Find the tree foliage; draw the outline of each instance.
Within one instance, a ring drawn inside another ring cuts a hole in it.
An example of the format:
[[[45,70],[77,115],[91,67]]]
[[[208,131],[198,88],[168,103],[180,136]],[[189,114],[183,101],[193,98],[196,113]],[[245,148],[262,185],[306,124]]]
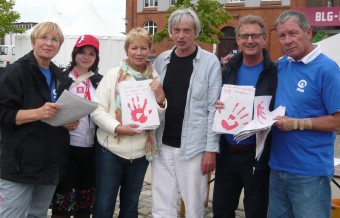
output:
[[[13,0],[0,0],[0,38],[3,38],[6,34],[11,33],[22,33],[26,30],[22,28],[17,28],[12,25],[12,24],[16,22],[20,19],[20,15],[18,12],[14,11],[13,10],[13,6],[15,5],[15,1]]]
[[[320,41],[328,37],[328,34],[324,31],[318,31],[316,35],[313,37],[312,42],[315,43]]]
[[[219,40],[215,36],[219,36],[224,34],[218,29],[222,24],[226,23],[232,18],[228,14],[226,10],[224,9],[224,5],[220,3],[216,0],[198,0],[196,4],[192,4],[190,0],[177,0],[174,7],[170,7],[167,11],[168,13],[165,18],[169,18],[170,14],[174,11],[181,8],[190,8],[194,10],[197,14],[199,18],[201,23],[202,29],[197,39],[199,41],[211,44],[215,43],[219,43]],[[168,29],[168,23],[164,27],[154,35],[153,39],[155,43],[160,42],[166,38],[169,38]]]

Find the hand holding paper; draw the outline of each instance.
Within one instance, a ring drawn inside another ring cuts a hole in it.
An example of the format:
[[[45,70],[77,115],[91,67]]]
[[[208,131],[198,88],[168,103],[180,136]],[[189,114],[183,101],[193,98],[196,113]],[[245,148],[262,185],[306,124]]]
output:
[[[122,122],[123,125],[130,124],[138,124],[140,129],[156,129],[160,124],[158,115],[157,104],[154,93],[151,89],[150,84],[152,80],[144,80],[140,81],[124,81],[119,83],[119,87],[121,100]]]
[[[272,112],[269,111],[269,107],[271,96],[256,96],[254,100],[254,105],[255,109],[254,118],[248,125],[233,136],[236,141],[240,141],[249,137],[256,133],[256,140],[257,144],[256,153],[256,158],[259,159],[262,153],[264,146],[265,141],[268,134],[272,125],[277,121],[273,119],[278,116],[283,116],[285,113],[285,107],[280,106]]]
[[[243,86],[227,85],[225,84],[221,91],[221,101],[224,102],[224,107],[221,106],[220,101],[216,102],[216,106],[217,110],[215,114],[213,126],[213,131],[221,133],[234,134],[234,139],[238,142],[256,134],[256,158],[259,159],[264,149],[264,144],[271,127],[276,121],[274,118],[278,116],[283,116],[285,113],[285,108],[280,106],[275,110],[271,112],[269,110],[271,96],[255,96],[255,88],[248,86]],[[254,114],[252,113],[254,108]]]
[[[221,133],[235,134],[251,121],[252,117],[253,109],[253,102],[254,98],[255,90],[252,86],[243,86],[229,85],[225,84],[222,88],[221,93],[221,101],[224,102],[224,109],[218,109],[215,114],[213,126],[213,131]]]
[[[60,106],[60,110],[58,111],[54,117],[47,119],[42,120],[42,122],[45,122],[53,126],[62,126],[62,125],[70,123],[80,119],[81,118],[88,115],[96,109],[98,105],[94,102],[92,102],[88,100],[75,95],[71,93],[67,90],[65,90],[59,98],[56,103],[56,104]]]

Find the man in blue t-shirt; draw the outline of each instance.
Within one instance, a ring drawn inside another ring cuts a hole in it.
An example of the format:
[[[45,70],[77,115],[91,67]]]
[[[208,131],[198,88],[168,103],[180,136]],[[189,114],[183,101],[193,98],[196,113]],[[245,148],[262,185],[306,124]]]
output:
[[[214,218],[235,218],[235,212],[238,206],[242,188],[244,191],[244,200],[243,198],[245,213],[247,218],[263,218],[267,217],[269,182],[269,171],[268,163],[270,148],[270,134],[266,141],[262,155],[258,160],[255,158],[256,150],[256,139],[255,135],[246,139],[242,140],[238,143],[233,139],[234,135],[230,134],[222,134],[220,138],[220,152],[217,156],[213,200],[213,210]],[[275,97],[277,82],[277,68],[275,63],[270,59],[269,54],[264,48],[267,38],[266,30],[264,21],[260,16],[246,15],[240,18],[235,29],[235,33],[237,42],[241,51],[228,61],[228,67],[222,72],[223,84],[229,84],[243,86],[251,86],[256,87],[255,96],[272,96],[270,104],[271,111],[274,106]],[[223,102],[218,100],[215,107],[224,106]],[[228,125],[234,125],[235,121],[228,120]],[[227,100],[226,104],[230,103]],[[235,114],[236,117],[240,115]]]
[[[331,191],[330,184],[334,171],[333,159],[334,153],[335,129],[340,128],[340,70],[336,63],[321,53],[320,46],[312,45],[312,29],[305,15],[296,11],[286,11],[277,18],[276,24],[279,40],[285,54],[278,62],[278,84],[276,96],[275,107],[281,105],[286,107],[286,116],[278,117],[272,132],[273,138],[269,164],[271,168],[270,183],[269,206],[268,218],[282,217],[292,217],[325,218],[330,217],[331,201]]]

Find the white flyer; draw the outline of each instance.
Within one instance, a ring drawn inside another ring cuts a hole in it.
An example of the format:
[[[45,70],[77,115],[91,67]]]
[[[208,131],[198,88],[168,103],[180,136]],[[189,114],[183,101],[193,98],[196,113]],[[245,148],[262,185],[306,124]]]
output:
[[[122,81],[119,85],[119,89],[121,100],[122,122],[123,125],[128,124],[138,124],[140,129],[145,129],[143,130],[152,129],[156,129],[160,124],[156,100],[153,92],[150,86],[151,80],[133,81]]]
[[[213,126],[213,131],[221,133],[235,134],[245,127],[252,119],[253,113],[253,104],[255,92],[255,88],[251,86],[244,86],[230,85],[226,84],[222,87],[220,100],[224,103],[225,109],[217,110],[215,114]]]
[[[42,122],[45,122],[53,126],[61,126],[65,124],[73,122],[80,119],[81,118],[88,115],[92,112],[97,108],[98,104],[96,103],[80,97],[74,94],[73,94],[67,90],[64,90],[63,92],[56,102],[56,104],[60,106],[61,109],[59,110],[53,118],[42,120]]]

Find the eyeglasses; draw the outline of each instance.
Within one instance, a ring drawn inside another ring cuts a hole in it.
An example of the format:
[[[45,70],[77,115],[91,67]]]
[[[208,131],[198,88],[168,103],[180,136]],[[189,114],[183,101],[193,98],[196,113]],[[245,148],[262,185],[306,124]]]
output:
[[[46,36],[42,36],[37,38],[45,43],[49,41],[51,41],[51,43],[56,44],[60,42],[60,40],[59,39],[55,37],[49,38]]]
[[[248,40],[250,36],[253,40],[256,40],[260,38],[263,34],[259,34],[256,33],[252,34],[239,34],[239,38],[244,40]]]

